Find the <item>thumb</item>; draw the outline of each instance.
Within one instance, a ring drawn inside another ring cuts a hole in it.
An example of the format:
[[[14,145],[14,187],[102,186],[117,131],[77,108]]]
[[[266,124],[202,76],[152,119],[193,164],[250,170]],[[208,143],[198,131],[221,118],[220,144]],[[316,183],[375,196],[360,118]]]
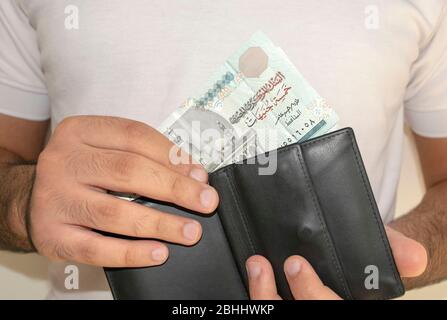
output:
[[[421,275],[425,270],[427,266],[427,252],[422,244],[387,226],[385,226],[386,230],[395,261],[401,277],[415,277]]]

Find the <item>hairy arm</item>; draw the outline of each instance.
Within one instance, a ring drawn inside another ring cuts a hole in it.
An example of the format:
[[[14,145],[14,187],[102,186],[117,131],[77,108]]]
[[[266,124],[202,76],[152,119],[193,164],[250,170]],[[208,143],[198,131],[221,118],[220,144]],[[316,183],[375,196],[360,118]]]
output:
[[[48,121],[39,122],[23,120],[11,117],[0,115],[0,249],[3,250],[27,252],[33,251],[33,247],[28,238],[26,227],[26,214],[34,179],[35,165],[36,160],[43,146],[48,125]]]
[[[414,239],[423,244],[427,251],[428,255],[428,265],[425,272],[421,276],[414,278],[408,278],[404,281],[407,289],[415,288],[438,282],[447,278],[447,139],[434,139],[421,137],[416,135],[415,138],[427,190],[423,199],[419,205],[407,214],[392,222],[391,226],[409,237]]]

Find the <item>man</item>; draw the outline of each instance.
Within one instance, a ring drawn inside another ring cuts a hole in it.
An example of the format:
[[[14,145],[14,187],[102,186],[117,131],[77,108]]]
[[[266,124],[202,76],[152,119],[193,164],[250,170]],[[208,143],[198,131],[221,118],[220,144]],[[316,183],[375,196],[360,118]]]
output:
[[[201,227],[195,220],[172,216],[113,197],[104,190],[131,192],[171,202],[205,214],[213,212],[218,203],[218,194],[207,183],[207,173],[198,165],[175,166],[167,159],[171,143],[154,129],[186,98],[202,85],[217,66],[255,32],[261,29],[281,47],[319,93],[328,100],[340,117],[340,125],[354,128],[382,217],[389,226],[387,230],[397,265],[408,289],[423,286],[447,278],[447,3],[442,0],[303,1],[287,0],[278,5],[267,0],[249,1],[195,1],[87,0],[58,1],[4,0],[0,3],[0,158],[0,246],[7,251],[34,251],[58,261],[50,266],[53,298],[111,298],[102,270],[96,266],[147,266],[162,264],[169,256],[167,246],[155,240],[121,240],[100,235],[97,230],[188,244],[196,243],[201,237]],[[421,204],[402,218],[392,222],[401,158],[404,116],[415,133],[427,189]],[[301,257],[294,256],[285,261],[285,271],[296,299],[339,298],[320,281],[310,265]],[[278,298],[271,267],[264,257],[255,256],[247,262],[251,297],[255,299]],[[64,267],[75,262],[80,267],[81,285],[79,290],[69,291],[64,288]],[[48,143],[44,146],[50,118],[52,133]]]

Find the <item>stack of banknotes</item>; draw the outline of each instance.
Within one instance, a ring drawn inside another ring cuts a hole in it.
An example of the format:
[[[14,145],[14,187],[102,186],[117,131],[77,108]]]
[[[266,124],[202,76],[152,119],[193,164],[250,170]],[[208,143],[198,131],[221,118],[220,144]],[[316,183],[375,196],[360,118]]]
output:
[[[235,54],[228,58],[210,79],[203,89],[194,96],[189,98],[163,122],[158,129],[177,146],[190,154],[195,161],[201,163],[208,172],[212,172],[226,165],[293,143],[303,141],[326,133],[334,129],[338,120],[338,116],[319,94],[314,90],[288,58],[282,49],[278,47],[262,32],[256,32]]]

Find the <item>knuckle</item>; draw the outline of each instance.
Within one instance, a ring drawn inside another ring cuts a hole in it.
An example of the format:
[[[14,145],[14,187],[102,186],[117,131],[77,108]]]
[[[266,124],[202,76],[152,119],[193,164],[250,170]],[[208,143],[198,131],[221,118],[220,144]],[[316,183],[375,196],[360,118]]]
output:
[[[64,118],[57,126],[54,132],[55,135],[63,134],[74,131],[75,130],[80,122],[79,120],[80,116],[69,116],[71,117]]]
[[[31,218],[31,222],[34,223],[34,217],[42,218],[46,219],[50,217],[56,217],[60,211],[64,211],[68,201],[66,192],[67,188],[64,186],[60,187],[57,183],[57,179],[55,179],[46,172],[44,173],[36,171],[36,176],[31,196],[30,206]]]
[[[53,173],[57,172],[65,174],[71,172],[65,169],[72,169],[78,167],[79,160],[79,151],[75,152],[71,152],[62,145],[51,140],[48,145],[39,155],[36,166],[36,175],[42,175],[51,174],[56,175]]]
[[[132,229],[134,236],[139,237],[144,237],[148,236],[150,226],[149,222],[150,217],[147,215],[143,215],[136,218],[133,222],[133,227]]]
[[[137,249],[130,247],[128,247],[124,249],[124,251],[123,258],[122,258],[124,266],[134,266],[138,264],[139,259],[140,255],[138,254],[138,250],[135,250]]]
[[[108,176],[112,175],[122,180],[126,180],[131,167],[131,161],[125,157],[120,155],[118,156],[113,152],[105,151],[101,152],[81,151],[77,150],[70,153],[67,157],[66,165],[67,169],[79,179],[83,180],[88,177],[95,176]]]
[[[104,208],[101,206],[100,210],[94,208],[88,200],[81,200],[76,202],[70,210],[66,210],[71,213],[72,219],[80,223],[97,229],[101,229],[101,225],[103,220],[101,219],[105,214],[103,210],[108,210],[108,208]]]
[[[166,233],[167,226],[166,221],[162,214],[156,214],[153,219],[152,225],[153,233],[158,236],[162,235],[162,234]]]
[[[141,141],[141,139],[147,139],[148,135],[150,134],[150,130],[148,130],[148,126],[145,124],[141,122],[135,121],[131,121],[126,125],[125,129],[127,137],[127,142],[130,144],[135,142],[136,141]]]
[[[107,154],[102,153],[98,152],[84,151],[78,150],[71,152],[67,158],[66,165],[67,163],[67,170],[71,170],[71,171],[77,178],[82,180],[85,177],[101,175],[106,173],[105,170],[110,165],[107,159]]]
[[[183,163],[179,165],[175,165],[174,167],[176,170],[176,171],[185,176],[189,176],[189,175],[193,169],[197,168],[197,167],[190,163]]]
[[[116,177],[125,182],[128,182],[131,178],[133,170],[138,164],[137,165],[138,159],[137,161],[136,157],[130,156],[117,156],[113,161],[111,164],[111,168],[112,172],[116,175]]]
[[[174,175],[170,180],[169,184],[169,188],[172,200],[179,200],[186,189],[183,188],[183,181],[180,175]]]
[[[162,183],[166,180],[163,176],[163,175],[160,171],[160,170],[151,166],[147,168],[148,175],[151,183],[155,185],[162,185]]]
[[[59,242],[54,246],[53,251],[54,249],[54,255],[57,259],[66,260],[73,260],[74,256],[74,250],[68,245],[64,243]]]
[[[40,254],[49,258],[56,261],[71,260],[73,259],[74,255],[73,249],[65,243],[58,240],[50,239],[44,239],[46,240],[35,241],[36,248]]]
[[[104,161],[102,157],[99,153],[79,153],[73,152],[71,155],[70,165],[74,168],[77,173],[80,173],[80,170],[86,170],[85,173],[94,175],[99,173],[103,171],[104,165]],[[79,165],[82,163],[84,165]]]
[[[63,191],[54,188],[54,189],[49,190],[46,196],[47,201],[51,203],[52,211],[52,216],[56,219],[60,219],[64,220],[67,219],[71,221],[78,221],[80,208],[79,204],[76,198],[66,197]],[[44,209],[44,207],[41,208]]]
[[[80,241],[75,247],[73,251],[72,249],[71,257],[77,256],[83,263],[90,264],[95,264],[96,258],[98,255],[99,251],[97,247],[93,242],[88,239],[87,239]]]
[[[123,211],[122,206],[123,206],[119,200],[118,202],[114,203],[105,203],[98,205],[98,207],[96,211],[92,213],[94,215],[99,217],[97,218],[103,221],[108,221],[112,222],[117,221],[119,217],[121,212]]]

